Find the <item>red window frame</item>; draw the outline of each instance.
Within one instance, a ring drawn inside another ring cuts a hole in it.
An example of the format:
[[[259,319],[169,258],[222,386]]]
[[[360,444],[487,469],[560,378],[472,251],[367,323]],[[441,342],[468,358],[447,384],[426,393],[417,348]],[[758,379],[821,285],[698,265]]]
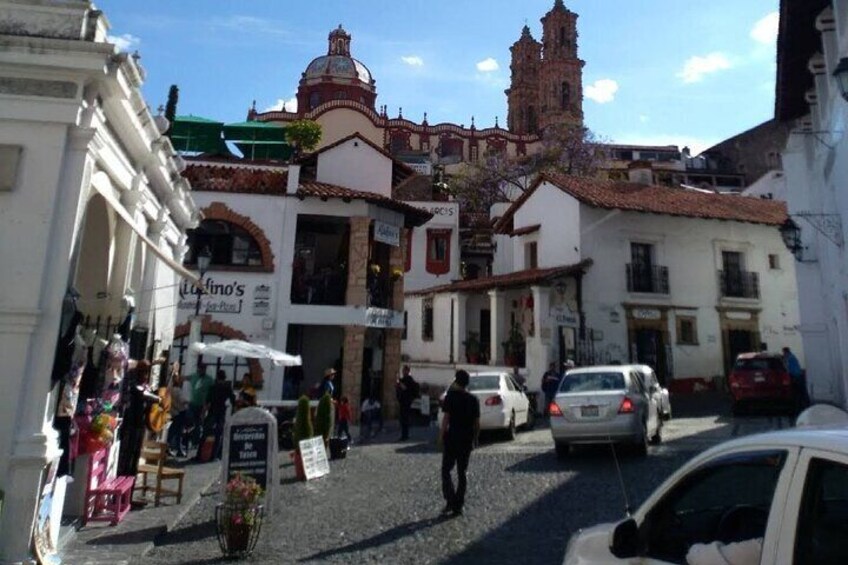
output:
[[[427,236],[426,261],[426,269],[428,273],[439,275],[448,273],[450,271],[451,249],[450,245],[452,229],[427,229]],[[438,251],[438,246],[440,241],[444,246],[444,255],[441,259],[435,256]]]

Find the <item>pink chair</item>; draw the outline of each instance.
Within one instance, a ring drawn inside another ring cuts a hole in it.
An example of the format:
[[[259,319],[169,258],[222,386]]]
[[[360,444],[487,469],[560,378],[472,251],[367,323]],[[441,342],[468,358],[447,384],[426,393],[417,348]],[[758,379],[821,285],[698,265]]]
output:
[[[83,526],[91,521],[102,521],[109,522],[113,525],[119,523],[130,509],[133,486],[135,478],[127,476],[108,477],[108,449],[102,448],[91,454],[88,471],[85,498],[85,510],[83,518]]]

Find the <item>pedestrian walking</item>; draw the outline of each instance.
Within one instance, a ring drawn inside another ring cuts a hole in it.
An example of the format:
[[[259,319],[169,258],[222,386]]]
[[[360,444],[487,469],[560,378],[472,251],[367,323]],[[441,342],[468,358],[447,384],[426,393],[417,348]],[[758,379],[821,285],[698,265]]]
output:
[[[216,380],[209,394],[209,424],[210,434],[214,436],[213,458],[220,459],[222,455],[224,425],[226,420],[227,410],[227,402],[229,401],[230,406],[235,406],[236,402],[236,398],[231,385],[227,378],[226,372],[222,370],[218,370],[216,374]]]
[[[443,403],[443,417],[439,437],[442,447],[442,459],[441,474],[443,495],[447,504],[441,513],[457,515],[462,514],[467,486],[466,474],[472,449],[477,444],[480,427],[480,409],[478,399],[467,391],[470,376],[465,370],[457,370],[453,384],[448,390]],[[454,489],[451,473],[455,465],[457,469],[457,487]]]
[[[337,373],[334,368],[327,368],[324,373],[324,378],[321,385],[321,389],[320,394],[328,394],[332,397],[334,396],[335,392],[334,380]]]
[[[796,407],[798,412],[804,410],[810,403],[804,372],[798,359],[790,349],[789,347],[783,347],[782,351],[783,355],[783,361],[786,369],[789,374],[794,392]]]
[[[206,373],[206,365],[202,363],[198,363],[197,368],[197,372],[190,376],[189,422],[188,423],[192,428],[189,438],[190,442],[199,447],[203,438],[203,424],[208,406],[208,396],[214,382],[211,376]]]
[[[382,429],[382,424],[381,405],[373,390],[362,404],[360,418],[361,416],[360,442],[365,441],[378,434]]]
[[[419,395],[419,385],[412,376],[409,365],[404,365],[402,372],[402,377],[396,381],[396,394],[400,409],[400,418],[401,432],[400,441],[406,441],[409,437],[409,430],[411,415],[411,407],[413,402]]]
[[[340,438],[343,436],[350,442],[352,439],[349,429],[349,425],[352,418],[352,415],[348,397],[344,395],[339,399],[338,410],[338,419],[336,436]]]
[[[543,374],[541,386],[545,399],[543,413],[546,418],[549,414],[549,406],[553,401],[559,386],[560,378],[556,368],[556,364],[552,362],[549,366],[548,370]]]
[[[185,434],[184,432],[187,420],[190,416],[189,407],[189,402],[184,393],[182,387],[184,379],[179,372],[178,364],[174,363],[170,390],[171,396],[171,425],[168,431],[168,439],[169,451],[172,456],[186,457]]]

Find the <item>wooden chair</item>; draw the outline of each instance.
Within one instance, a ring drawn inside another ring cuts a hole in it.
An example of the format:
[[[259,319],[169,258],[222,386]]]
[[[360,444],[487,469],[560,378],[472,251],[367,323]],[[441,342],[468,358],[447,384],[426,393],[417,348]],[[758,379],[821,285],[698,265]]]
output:
[[[88,468],[85,498],[85,506],[83,518],[83,526],[92,521],[104,521],[109,522],[113,525],[119,523],[130,509],[134,477],[126,476],[108,477],[108,449],[102,448],[91,454]]]
[[[136,481],[135,491],[141,491],[145,498],[148,491],[153,490],[154,494],[155,506],[159,506],[163,497],[176,497],[177,505],[181,503],[185,470],[165,466],[168,448],[167,443],[163,442],[148,441],[144,444],[141,457],[145,462],[139,463],[138,472],[142,477],[141,485]],[[166,481],[177,481],[177,487],[165,488],[162,484]],[[149,484],[151,476],[154,480]]]

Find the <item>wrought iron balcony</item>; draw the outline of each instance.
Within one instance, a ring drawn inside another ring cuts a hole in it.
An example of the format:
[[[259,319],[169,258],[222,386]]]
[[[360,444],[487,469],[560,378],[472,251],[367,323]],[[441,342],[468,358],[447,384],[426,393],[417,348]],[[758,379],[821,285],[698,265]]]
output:
[[[649,265],[645,265],[637,263],[630,263],[626,265],[627,286],[628,292],[663,294],[669,294],[669,283],[668,268],[664,266]]]
[[[739,270],[732,270],[728,271],[718,271],[719,279],[719,285],[722,297],[738,298],[759,299],[760,295],[758,273]]]

